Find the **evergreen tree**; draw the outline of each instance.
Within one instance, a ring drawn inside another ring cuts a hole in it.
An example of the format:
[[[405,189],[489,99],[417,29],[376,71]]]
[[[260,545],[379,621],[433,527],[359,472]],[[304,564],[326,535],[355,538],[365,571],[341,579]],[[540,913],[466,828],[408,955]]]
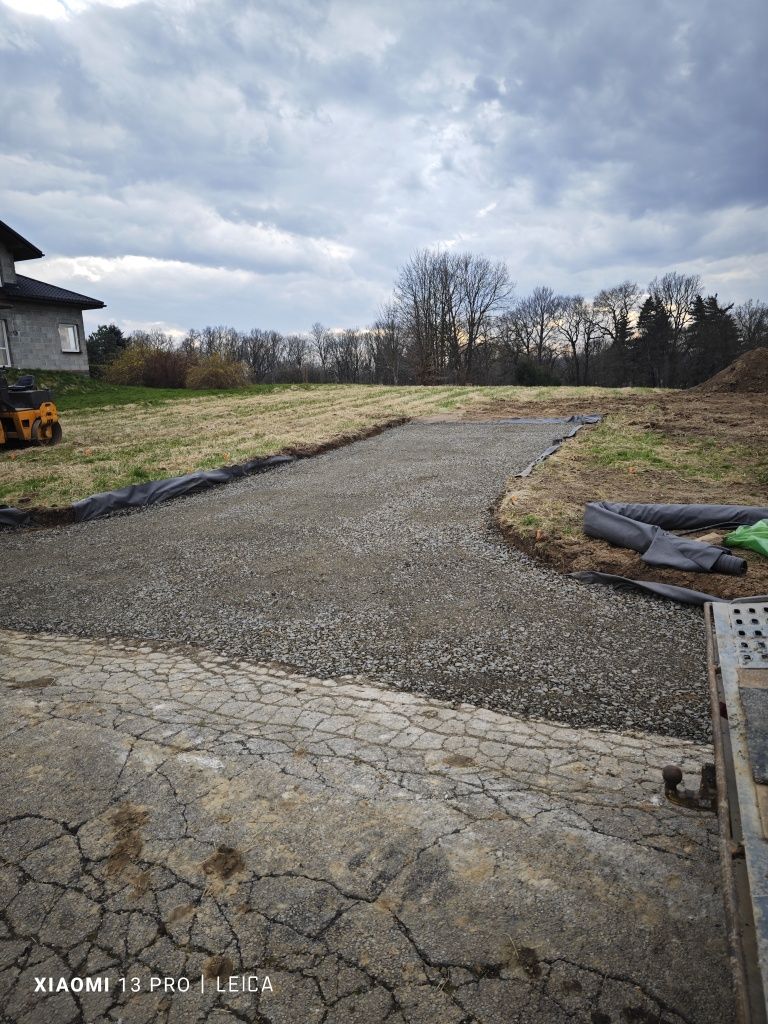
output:
[[[118,326],[114,324],[102,324],[88,336],[86,343],[90,367],[93,374],[98,376],[104,366],[112,361],[127,346],[128,340]]]
[[[602,362],[604,367],[605,381],[608,386],[619,387],[634,384],[636,375],[635,356],[632,345],[633,338],[627,311],[623,309],[617,313],[611,344],[605,352]]]
[[[716,295],[708,296],[705,300],[699,293],[691,306],[691,322],[686,330],[686,349],[687,385],[694,385],[708,379],[735,359],[738,353],[740,340],[737,325],[731,313],[732,305],[721,308]]]
[[[658,387],[665,386],[665,369],[669,364],[672,339],[672,324],[668,313],[659,297],[650,295],[643,304],[638,318],[636,338],[634,344],[634,362],[637,368],[637,383],[641,386]]]

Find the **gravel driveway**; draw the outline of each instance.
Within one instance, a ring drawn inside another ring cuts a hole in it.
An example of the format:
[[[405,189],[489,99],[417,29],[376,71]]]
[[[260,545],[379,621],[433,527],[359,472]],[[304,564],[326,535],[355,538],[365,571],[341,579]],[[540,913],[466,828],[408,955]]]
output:
[[[556,427],[483,423],[414,423],[312,459],[148,511],[54,530],[9,532],[0,537],[5,625],[100,637],[114,635],[202,644],[228,653],[287,663],[316,676],[363,675],[377,682],[518,715],[530,714],[578,725],[638,729],[700,740],[709,738],[703,628],[698,610],[573,582],[509,549],[494,528],[490,509],[508,477],[549,445]]]

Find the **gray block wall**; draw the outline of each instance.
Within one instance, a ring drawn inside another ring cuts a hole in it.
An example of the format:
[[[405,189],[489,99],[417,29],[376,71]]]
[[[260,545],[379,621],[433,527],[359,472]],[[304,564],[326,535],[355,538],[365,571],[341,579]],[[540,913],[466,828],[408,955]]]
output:
[[[18,303],[9,308],[0,308],[0,318],[6,322],[13,366],[26,368],[88,372],[89,367],[86,349],[82,311],[71,306],[24,304]],[[58,328],[60,324],[68,324],[77,326],[81,352],[77,353],[62,352]]]
[[[12,284],[16,282],[15,264],[13,258],[5,247],[0,244],[0,279],[3,283]]]

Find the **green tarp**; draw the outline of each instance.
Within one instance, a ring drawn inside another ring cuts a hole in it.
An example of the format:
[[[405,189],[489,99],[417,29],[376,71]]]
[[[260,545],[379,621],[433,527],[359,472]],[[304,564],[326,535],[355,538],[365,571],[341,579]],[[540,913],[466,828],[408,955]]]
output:
[[[768,519],[762,519],[750,526],[742,526],[730,533],[724,538],[724,542],[727,546],[745,548],[755,551],[764,556],[768,557]]]

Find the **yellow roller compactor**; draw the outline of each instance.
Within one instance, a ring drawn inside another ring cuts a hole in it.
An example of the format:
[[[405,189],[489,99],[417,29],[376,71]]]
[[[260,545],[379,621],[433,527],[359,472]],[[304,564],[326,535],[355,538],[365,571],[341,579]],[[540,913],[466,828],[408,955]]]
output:
[[[48,389],[38,389],[35,378],[31,375],[23,375],[10,386],[4,373],[10,367],[0,367],[0,445],[15,443],[37,445],[55,445],[61,440],[62,434],[58,411],[53,401],[52,392]]]

